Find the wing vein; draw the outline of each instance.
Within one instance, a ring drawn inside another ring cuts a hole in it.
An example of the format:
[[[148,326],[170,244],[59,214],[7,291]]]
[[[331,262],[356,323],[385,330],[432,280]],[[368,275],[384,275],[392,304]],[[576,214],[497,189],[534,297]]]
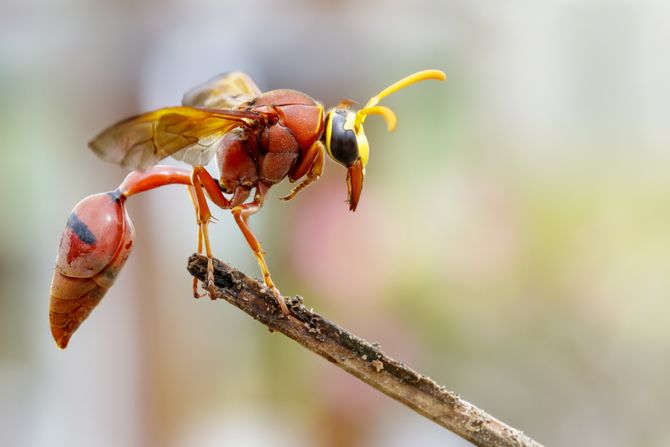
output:
[[[145,169],[170,156],[194,165],[207,163],[214,155],[224,135],[236,128],[243,127],[249,128],[265,122],[267,115],[241,110],[215,110],[181,106],[160,109],[133,117],[115,124],[101,133],[89,144],[92,150],[104,160],[116,163],[128,169]]]

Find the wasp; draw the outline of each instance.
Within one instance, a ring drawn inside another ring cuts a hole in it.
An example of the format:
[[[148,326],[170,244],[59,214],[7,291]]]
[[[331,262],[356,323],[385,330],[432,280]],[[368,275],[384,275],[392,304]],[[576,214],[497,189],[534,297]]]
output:
[[[270,274],[260,244],[249,227],[249,217],[261,209],[271,187],[287,177],[291,183],[300,181],[283,200],[290,200],[322,175],[326,155],[346,168],[349,210],[355,211],[359,202],[369,156],[369,144],[363,126],[367,115],[379,115],[385,120],[389,131],[394,131],[397,120],[393,110],[378,103],[385,97],[414,83],[425,80],[446,80],[445,74],[438,70],[424,70],[399,80],[372,97],[362,108],[355,110],[353,101],[346,100],[329,110],[306,94],[294,90],[282,89],[262,92],[248,75],[238,72],[221,75],[184,94],[181,106],[163,108],[120,121],[103,131],[88,144],[100,158],[132,171],[115,191],[89,196],[78,203],[70,214],[60,241],[50,292],[49,318],[52,334],[58,346],[64,349],[75,331],[97,305],[114,282],[130,253],[134,238],[134,228],[124,205],[130,196],[170,184],[186,185],[194,206],[198,231],[197,252],[204,252],[209,260],[207,280],[202,284],[211,297],[215,298],[212,256],[208,226],[212,218],[207,199],[220,208],[230,211],[257,260],[266,286],[272,290],[283,315],[288,317],[289,311]],[[192,169],[157,164],[168,156],[191,165]],[[204,168],[214,156],[219,170],[218,180]],[[193,295],[199,298],[198,281],[193,279]]]

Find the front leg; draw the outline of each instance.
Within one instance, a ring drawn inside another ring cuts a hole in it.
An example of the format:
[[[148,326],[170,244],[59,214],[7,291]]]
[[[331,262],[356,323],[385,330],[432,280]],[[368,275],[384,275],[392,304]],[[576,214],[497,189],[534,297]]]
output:
[[[323,173],[324,163],[324,147],[322,141],[316,141],[310,148],[300,162],[292,171],[289,176],[290,180],[294,181],[303,176],[306,175],[305,179],[295,187],[292,190],[289,194],[281,199],[286,201],[291,200],[302,190],[320,178]]]

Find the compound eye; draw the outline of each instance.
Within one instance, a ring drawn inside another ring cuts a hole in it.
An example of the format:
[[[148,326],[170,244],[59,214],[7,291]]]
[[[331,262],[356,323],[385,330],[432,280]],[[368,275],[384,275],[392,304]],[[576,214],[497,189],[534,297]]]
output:
[[[351,124],[346,121],[354,121],[348,120],[345,111],[340,112],[338,111],[331,115],[331,134],[328,149],[331,157],[346,167],[351,166],[359,157],[359,153],[357,141],[353,128],[349,129],[345,128],[345,124]]]

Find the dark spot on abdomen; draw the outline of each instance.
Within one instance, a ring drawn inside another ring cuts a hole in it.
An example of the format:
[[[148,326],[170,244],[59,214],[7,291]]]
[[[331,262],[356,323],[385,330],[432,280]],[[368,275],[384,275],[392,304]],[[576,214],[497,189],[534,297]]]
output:
[[[67,226],[74,232],[81,241],[89,245],[93,245],[96,243],[96,239],[94,235],[90,230],[85,223],[80,220],[77,215],[73,211],[70,215],[67,222]]]

